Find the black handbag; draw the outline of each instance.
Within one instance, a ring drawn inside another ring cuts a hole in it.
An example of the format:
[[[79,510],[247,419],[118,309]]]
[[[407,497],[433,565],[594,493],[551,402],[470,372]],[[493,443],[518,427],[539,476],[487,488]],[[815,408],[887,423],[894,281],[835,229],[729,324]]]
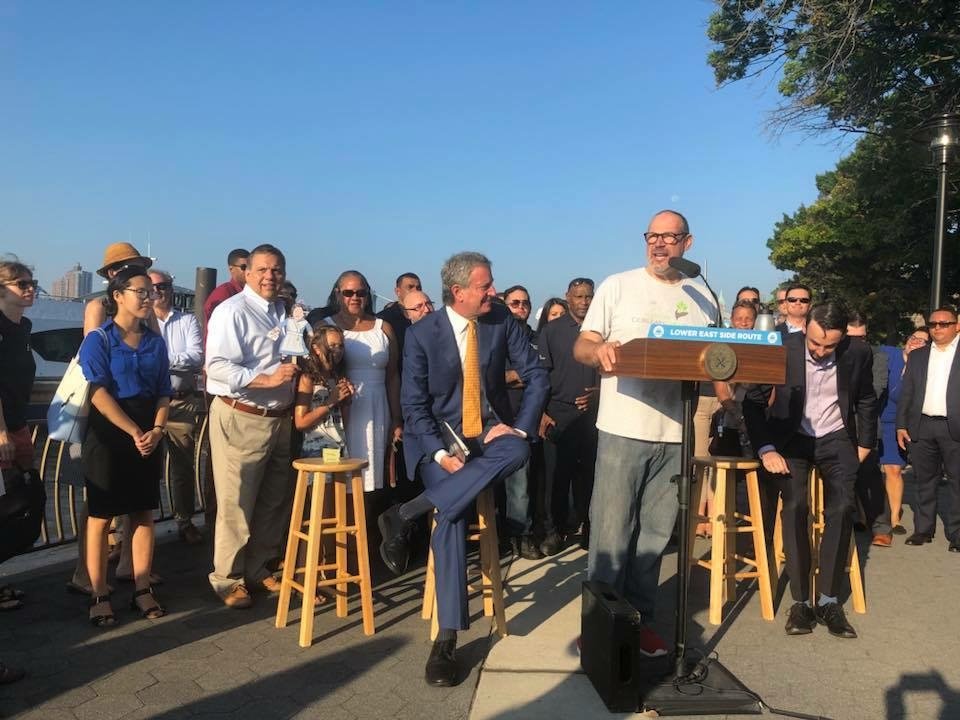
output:
[[[16,468],[19,476],[15,482],[7,482],[7,492],[0,497],[0,563],[31,548],[40,536],[46,503],[46,493],[41,477],[35,469]],[[4,478],[9,478],[9,470]]]

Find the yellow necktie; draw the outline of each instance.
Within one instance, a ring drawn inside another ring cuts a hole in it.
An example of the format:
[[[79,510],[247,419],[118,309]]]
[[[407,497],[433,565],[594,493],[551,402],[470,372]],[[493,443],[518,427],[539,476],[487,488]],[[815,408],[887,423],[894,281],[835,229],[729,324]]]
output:
[[[476,438],[482,433],[480,367],[476,320],[469,320],[467,328],[467,337],[463,371],[463,397],[462,401],[463,411],[462,425],[464,438]]]

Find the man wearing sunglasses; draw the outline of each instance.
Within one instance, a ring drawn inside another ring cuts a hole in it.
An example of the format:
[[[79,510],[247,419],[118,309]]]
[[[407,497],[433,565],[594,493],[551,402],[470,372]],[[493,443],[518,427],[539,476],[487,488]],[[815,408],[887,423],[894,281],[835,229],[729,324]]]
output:
[[[877,401],[873,384],[871,348],[864,342],[852,342],[845,336],[850,314],[840,303],[829,302],[816,305],[811,311],[806,333],[790,333],[783,337],[786,360],[785,382],[779,386],[759,385],[749,387],[742,408],[750,439],[768,476],[782,496],[783,542],[793,604],[789,611],[785,631],[790,636],[810,634],[818,623],[826,626],[832,636],[851,639],[857,637],[838,600],[851,541],[857,472],[875,445],[877,430]],[[815,606],[810,587],[811,557],[809,541],[809,471],[816,466],[824,486],[824,527],[819,549],[819,594]]]
[[[176,520],[180,539],[190,546],[202,543],[202,535],[192,522],[195,505],[194,457],[194,435],[197,415],[203,410],[203,403],[196,389],[196,376],[203,364],[203,350],[200,326],[193,313],[184,313],[173,307],[173,276],[162,270],[152,269],[148,272],[156,295],[153,304],[153,310],[167,347],[171,383],[174,393],[171,398],[165,432],[170,465],[169,471],[173,500],[173,513]]]
[[[785,320],[774,328],[785,335],[798,332],[803,333],[806,329],[807,317],[810,311],[812,298],[812,292],[808,286],[798,283],[793,283],[787,286],[784,298],[784,303],[780,306],[785,313]]]
[[[928,323],[932,343],[911,352],[908,357],[897,408],[897,440],[900,447],[908,452],[917,482],[917,502],[914,517],[914,533],[905,541],[907,545],[918,546],[932,542],[935,532],[938,500],[937,489],[942,477],[946,477],[942,511],[949,552],[960,553],[960,356],[957,352],[958,340],[958,315],[952,307],[941,307],[931,313]]]
[[[249,253],[245,249],[239,248],[230,252],[227,259],[229,279],[212,290],[204,304],[205,326],[209,324],[210,318],[214,309],[225,300],[242,291],[245,283],[245,274]]]

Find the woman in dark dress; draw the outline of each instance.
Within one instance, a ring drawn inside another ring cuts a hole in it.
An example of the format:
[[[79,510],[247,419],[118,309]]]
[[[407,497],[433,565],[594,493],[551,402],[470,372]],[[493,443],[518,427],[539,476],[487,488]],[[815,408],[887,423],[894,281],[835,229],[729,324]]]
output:
[[[88,501],[87,544],[87,564],[92,586],[90,621],[99,628],[115,624],[106,584],[107,554],[107,534],[112,516],[127,514],[131,517],[131,540],[135,586],[131,607],[150,620],[166,614],[156,600],[149,582],[154,546],[153,512],[158,506],[162,472],[162,454],[157,452],[166,423],[171,389],[167,351],[162,337],[145,325],[152,312],[153,288],[144,268],[132,266],[119,271],[109,282],[105,303],[109,320],[85,337],[78,356],[85,376],[91,384],[91,405],[87,434],[81,451]]]
[[[32,326],[30,320],[24,316],[24,310],[33,305],[37,284],[29,267],[17,261],[1,261],[0,266],[0,470],[7,490],[20,481],[20,470],[34,467],[34,455],[31,434],[25,417],[35,375],[35,364],[30,344]],[[3,585],[0,589],[0,610],[14,610],[22,607],[22,592],[9,585]],[[24,670],[0,663],[0,685],[22,679]]]

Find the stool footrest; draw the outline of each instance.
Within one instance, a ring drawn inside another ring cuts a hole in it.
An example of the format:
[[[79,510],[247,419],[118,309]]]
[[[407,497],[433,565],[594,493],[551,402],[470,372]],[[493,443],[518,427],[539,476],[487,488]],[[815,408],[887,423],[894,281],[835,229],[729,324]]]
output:
[[[318,580],[317,585],[319,587],[325,587],[343,584],[348,582],[359,583],[362,578],[358,575],[350,575],[341,577],[328,579]]]

